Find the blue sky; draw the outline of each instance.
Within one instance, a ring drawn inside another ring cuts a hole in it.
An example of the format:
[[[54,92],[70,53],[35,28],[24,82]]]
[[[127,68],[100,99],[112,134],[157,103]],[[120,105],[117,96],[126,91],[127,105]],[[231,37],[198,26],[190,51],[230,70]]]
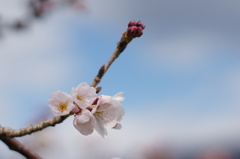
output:
[[[123,127],[122,134],[110,131],[109,143],[116,142],[113,138],[127,135],[133,146],[139,142],[145,143],[166,138],[176,141],[184,141],[188,140],[196,143],[217,136],[221,139],[227,139],[231,136],[238,138],[236,134],[240,133],[239,115],[240,111],[239,106],[240,80],[239,29],[240,23],[238,19],[240,14],[238,1],[210,0],[193,1],[185,0],[154,0],[146,2],[142,0],[123,1],[115,1],[105,0],[100,3],[95,0],[86,0],[87,10],[83,11],[73,11],[67,7],[60,7],[47,17],[33,23],[28,30],[18,33],[6,30],[0,44],[0,84],[0,105],[1,109],[0,124],[7,127],[18,128],[31,124],[31,120],[46,110],[49,96],[53,91],[62,90],[70,93],[71,89],[82,82],[91,83],[99,68],[102,64],[106,63],[130,20],[140,20],[146,24],[146,28],[142,37],[134,39],[111,67],[99,85],[103,87],[102,94],[113,95],[119,92],[124,92],[126,99],[123,103],[126,114],[123,120]],[[13,19],[21,17],[24,13],[24,7],[20,5],[23,0],[12,2],[3,1],[1,7],[3,17]],[[76,133],[71,124],[68,128],[71,133]],[[148,138],[142,141],[142,137],[149,133]],[[3,22],[9,22],[7,18],[3,18]],[[72,123],[70,119],[66,123]],[[87,137],[84,141],[91,138]]]

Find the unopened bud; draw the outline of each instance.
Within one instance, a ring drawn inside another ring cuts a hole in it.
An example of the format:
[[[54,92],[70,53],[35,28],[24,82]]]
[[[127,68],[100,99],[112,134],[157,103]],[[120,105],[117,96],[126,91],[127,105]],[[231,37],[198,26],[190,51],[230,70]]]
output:
[[[143,23],[140,21],[139,20],[136,24],[136,26],[143,28],[142,29],[142,31],[145,27],[144,23]]]
[[[128,28],[126,34],[127,37],[130,38],[140,37],[143,33],[144,32],[142,32],[145,27],[144,23],[140,22],[142,21],[135,22],[137,21],[130,21],[128,25]]]
[[[137,24],[137,22],[135,21],[130,21],[128,25],[128,27],[136,26]]]
[[[136,34],[136,35],[134,36],[139,37],[143,34],[142,30],[144,30],[140,27],[137,27]]]
[[[137,29],[137,27],[135,26],[131,26],[133,27],[129,27],[127,31],[127,36],[130,37],[134,37],[136,33]]]

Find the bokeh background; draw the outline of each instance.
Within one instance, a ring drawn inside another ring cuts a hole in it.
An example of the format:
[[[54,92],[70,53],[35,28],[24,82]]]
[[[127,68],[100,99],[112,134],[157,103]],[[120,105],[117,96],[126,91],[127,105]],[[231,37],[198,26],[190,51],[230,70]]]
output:
[[[1,24],[0,55],[0,125],[18,129],[54,116],[48,106],[49,95],[56,90],[60,90],[70,93],[72,88],[83,82],[91,83],[101,65],[105,63],[110,57],[127,26],[130,20],[140,20],[145,23],[146,28],[142,37],[134,39],[111,67],[100,83],[103,88],[100,94],[113,95],[119,92],[123,92],[126,99],[123,103],[125,115],[122,121],[123,130],[108,130],[108,136],[105,140],[95,132],[89,136],[83,136],[72,125],[73,117],[69,118],[61,124],[18,139],[45,159],[62,158],[75,159],[79,158],[92,159],[223,159],[239,159],[240,151],[240,46],[240,1],[234,0],[120,0],[80,0],[74,5],[70,5],[62,0],[53,2],[61,5],[53,5],[49,12],[42,17],[32,21],[26,28],[18,30],[7,26],[27,15],[27,0],[1,0],[0,5]],[[0,158],[24,158],[17,153],[10,150],[0,141]]]

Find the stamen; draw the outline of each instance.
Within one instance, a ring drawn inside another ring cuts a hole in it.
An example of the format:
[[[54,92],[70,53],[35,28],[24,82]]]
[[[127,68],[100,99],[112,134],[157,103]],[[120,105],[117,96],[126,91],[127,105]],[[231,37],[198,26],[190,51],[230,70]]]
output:
[[[76,96],[77,100],[82,101],[83,101],[84,103],[85,99],[82,95],[77,94],[79,95]]]
[[[103,113],[105,112],[101,111],[102,112],[99,111],[97,112],[96,113],[95,111],[94,116],[100,118],[102,121],[104,117]]]
[[[68,103],[66,102],[59,101],[59,102],[58,106],[60,111],[62,112],[66,110],[68,105]]]

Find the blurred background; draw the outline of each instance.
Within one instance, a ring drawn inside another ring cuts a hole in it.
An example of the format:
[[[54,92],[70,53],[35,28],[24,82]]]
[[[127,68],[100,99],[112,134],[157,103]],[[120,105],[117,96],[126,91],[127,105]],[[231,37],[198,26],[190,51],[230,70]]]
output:
[[[100,84],[103,88],[100,94],[113,95],[119,92],[124,92],[125,100],[123,104],[125,115],[122,121],[123,130],[108,130],[108,138],[104,139],[95,132],[89,136],[83,136],[72,125],[73,117],[69,118],[61,124],[18,139],[45,159],[61,158],[78,159],[200,159],[240,159],[240,153],[240,44],[240,1],[234,0],[153,0],[149,1],[141,0],[101,0],[31,0],[1,0],[0,7],[0,125],[17,129],[36,123],[54,116],[48,106],[49,95],[56,90],[60,90],[70,93],[72,88],[83,82],[91,83],[101,65],[105,63],[110,57],[127,26],[128,22],[132,20],[141,20],[146,26],[142,37],[134,39],[111,67],[102,80]],[[0,142],[0,159],[24,158],[17,153],[9,150],[7,146]]]

